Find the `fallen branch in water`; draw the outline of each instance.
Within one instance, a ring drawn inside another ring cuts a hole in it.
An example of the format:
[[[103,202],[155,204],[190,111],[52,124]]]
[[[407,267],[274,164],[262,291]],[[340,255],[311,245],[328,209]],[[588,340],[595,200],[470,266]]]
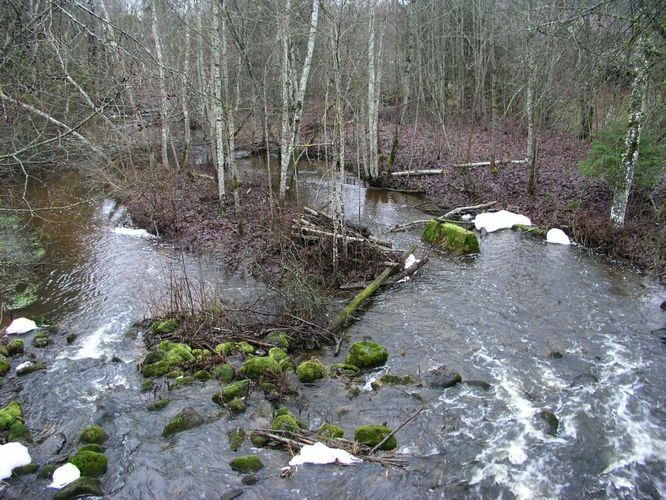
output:
[[[416,413],[411,416],[401,424],[394,430],[382,439],[369,453],[373,453],[379,449],[392,437],[401,429],[406,425],[417,417],[425,408],[421,407]]]
[[[454,209],[447,212],[441,216],[432,218],[419,220],[397,225],[390,229],[389,232],[397,232],[404,231],[414,226],[425,224],[434,218],[436,220],[440,222],[447,222],[460,223],[460,221],[449,221],[448,219],[453,216],[466,212],[474,211],[484,209],[493,206],[498,202],[495,201],[472,206],[460,207]]]
[[[414,274],[419,269],[428,263],[429,259],[426,255],[407,269],[400,272],[392,276],[383,283],[381,287],[386,287],[391,286],[403,279]],[[365,282],[360,282],[344,284],[339,287],[342,290],[362,289],[367,287],[370,283],[363,281]]]

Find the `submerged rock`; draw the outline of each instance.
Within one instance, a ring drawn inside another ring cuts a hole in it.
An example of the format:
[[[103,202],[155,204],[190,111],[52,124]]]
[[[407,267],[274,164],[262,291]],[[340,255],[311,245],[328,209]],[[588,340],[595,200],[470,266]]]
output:
[[[308,383],[326,377],[326,370],[324,365],[318,360],[314,359],[303,362],[296,368],[296,374],[300,382]]]
[[[574,378],[570,385],[571,387],[575,387],[585,385],[595,384],[598,383],[598,379],[592,373],[588,373],[578,375]]]
[[[8,355],[11,356],[22,354],[24,353],[24,343],[23,339],[14,339],[8,343],[6,347],[8,352]]]
[[[388,358],[388,350],[379,344],[374,342],[355,342],[350,347],[349,353],[345,359],[345,363],[356,366],[358,369],[372,368],[384,365]]]
[[[485,390],[489,390],[492,388],[491,384],[481,380],[469,380],[464,382],[465,385]]]
[[[17,376],[22,376],[36,371],[45,370],[46,366],[44,362],[40,361],[26,361],[16,367],[16,372]]]
[[[337,375],[341,375],[349,377],[353,377],[357,376],[360,372],[359,368],[353,365],[349,364],[342,363],[338,363],[330,366],[331,372]]]
[[[369,447],[375,447],[387,436],[393,431],[384,425],[366,425],[357,427],[354,432],[354,440]],[[393,436],[383,444],[380,449],[387,451],[397,448],[397,439]]]
[[[53,498],[55,500],[67,500],[83,496],[91,496],[100,497],[104,495],[98,480],[88,477],[82,477],[69,484],[56,493]]]
[[[202,425],[205,421],[203,417],[191,407],[187,407],[182,410],[171,419],[164,428],[162,434],[165,437],[169,437],[176,433],[191,429]]]
[[[79,439],[81,443],[100,444],[100,445],[109,439],[107,434],[101,426],[95,425],[88,425],[81,433]]]
[[[50,342],[49,335],[45,332],[38,332],[33,339],[32,343],[33,347],[38,348],[44,348],[48,346]]]
[[[80,471],[82,476],[93,477],[98,477],[106,473],[108,460],[104,454],[91,451],[76,451],[78,452],[69,458],[69,462],[76,466]]]
[[[246,437],[246,432],[240,427],[228,433],[230,449],[233,451],[238,451],[244,442]]]
[[[234,458],[230,463],[231,468],[236,471],[244,473],[252,472],[256,472],[265,466],[256,455],[247,455]]]
[[[158,411],[163,409],[169,404],[171,400],[168,398],[164,398],[147,405],[147,410],[150,411]]]
[[[428,372],[428,374],[424,377],[428,386],[435,388],[448,388],[454,386],[462,381],[461,374],[450,368],[443,365]]]
[[[274,378],[282,374],[282,371],[278,362],[272,358],[267,356],[265,357],[256,357],[246,360],[242,365],[240,369],[240,374],[244,377],[255,380],[270,378]]]
[[[461,255],[479,252],[479,245],[477,237],[474,233],[454,224],[440,222],[432,218],[426,225],[422,235],[422,239],[427,242],[436,245],[442,249],[450,252],[455,255]]]
[[[535,425],[546,434],[554,436],[556,435],[559,425],[559,420],[555,414],[547,410],[543,410],[535,415]]]
[[[415,379],[410,375],[400,376],[389,374],[385,374],[380,376],[379,380],[382,384],[393,385],[407,385],[415,383]]]

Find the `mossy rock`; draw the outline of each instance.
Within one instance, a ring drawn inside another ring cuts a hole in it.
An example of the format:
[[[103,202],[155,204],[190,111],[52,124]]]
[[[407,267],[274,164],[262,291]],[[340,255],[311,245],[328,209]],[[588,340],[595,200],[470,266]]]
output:
[[[203,424],[205,420],[195,409],[189,407],[182,410],[171,419],[164,428],[162,434],[165,437],[169,437],[176,433],[191,429],[199,426]]]
[[[23,376],[37,371],[46,370],[46,364],[42,361],[29,361],[28,364],[22,364],[23,366],[19,365],[17,368],[16,375],[19,376]]]
[[[38,479],[45,479],[49,480],[52,478],[53,472],[59,467],[55,464],[45,464],[39,471],[37,475]]]
[[[239,352],[239,353],[247,355],[248,354],[252,354],[254,351],[254,347],[250,344],[247,342],[243,341],[235,344],[235,351]]]
[[[18,467],[13,469],[12,474],[16,476],[21,476],[33,474],[39,469],[39,464],[35,463],[31,463],[26,465]]]
[[[200,370],[195,373],[194,374],[194,379],[201,381],[205,381],[211,379],[212,377],[210,373],[208,371],[204,370]]]
[[[319,360],[309,360],[299,364],[296,370],[296,374],[300,382],[307,383],[324,378],[326,375],[326,368]]]
[[[94,425],[90,425],[85,428],[81,433],[79,439],[81,443],[101,444],[107,441],[108,437],[107,433],[100,426]]]
[[[444,365],[429,371],[424,377],[424,381],[431,387],[436,388],[449,388],[454,386],[461,382],[462,380],[460,373]]]
[[[14,339],[7,344],[7,351],[9,356],[19,355],[24,353],[24,343],[23,339]]]
[[[223,363],[215,366],[211,371],[212,376],[221,381],[225,383],[229,383],[234,379],[236,374],[233,366],[227,363]]]
[[[226,355],[224,356],[228,356],[230,355],[234,352],[235,348],[235,343],[231,342],[224,342],[217,345],[216,345],[214,349],[216,353]]]
[[[194,380],[195,379],[191,376],[182,376],[172,380],[169,384],[169,390],[173,390],[182,386],[191,384]]]
[[[516,224],[511,227],[512,230],[518,232],[532,236],[542,239],[546,239],[547,230],[538,226],[533,226],[520,224]]]
[[[1,344],[0,345],[0,355],[5,357],[9,357],[10,356],[9,351],[7,345]]]
[[[13,441],[32,442],[32,437],[31,439],[30,433],[27,427],[24,423],[21,418],[17,418],[12,424],[9,429],[7,437],[8,441]]]
[[[391,385],[407,385],[415,383],[417,381],[410,375],[400,376],[388,374],[384,374],[379,379],[382,384]]]
[[[227,385],[223,387],[217,395],[222,402],[228,402],[236,398],[240,398],[244,397],[248,395],[250,390],[251,382],[249,379],[245,379]]]
[[[157,349],[146,354],[143,361],[143,366],[150,365],[156,363],[165,359],[167,355],[166,351],[161,349]]]
[[[227,404],[228,407],[231,412],[237,414],[242,413],[246,410],[247,406],[245,402],[241,399],[237,397],[230,400]]]
[[[291,415],[287,414],[288,415],[280,415],[275,418],[272,423],[271,428],[274,430],[280,430],[284,431],[297,432],[302,429],[306,428],[306,425]]]
[[[451,253],[455,255],[461,255],[473,253],[478,253],[480,249],[478,240],[475,233],[467,230],[455,224],[440,222],[432,218],[426,225],[422,235],[423,240]]]
[[[282,373],[279,363],[273,358],[265,356],[266,357],[256,357],[246,360],[242,365],[240,369],[240,374],[244,377],[255,380],[274,378],[280,376]]]
[[[255,455],[247,455],[234,458],[230,463],[231,468],[236,471],[243,473],[256,472],[264,467],[264,466],[260,459]]]
[[[210,351],[206,349],[192,349],[192,354],[195,358],[199,359],[203,359],[212,355],[211,351]]]
[[[268,442],[269,440],[265,437],[256,433],[251,433],[250,437],[250,441],[253,445],[257,447],[261,447],[265,446]]]
[[[144,380],[142,383],[141,388],[141,392],[146,393],[144,392],[148,392],[152,390],[154,385],[154,381],[152,380]]]
[[[194,357],[191,351],[191,348],[185,344],[179,344],[172,345],[172,347],[167,353],[166,361],[170,365],[180,364],[181,363],[194,360]]]
[[[369,447],[375,447],[387,436],[392,432],[392,430],[382,425],[366,425],[357,427],[354,432],[354,440]],[[397,439],[393,436],[385,442],[380,448],[387,451],[397,448]]]
[[[546,434],[553,436],[555,436],[557,433],[559,425],[559,420],[557,416],[553,413],[544,409],[535,415],[535,426],[541,430]]]
[[[108,460],[104,454],[91,451],[78,451],[75,455],[71,456],[68,461],[76,466],[80,471],[82,476],[93,477],[98,477],[106,473]]]
[[[152,377],[158,377],[166,375],[170,370],[170,366],[166,359],[165,359],[155,363],[144,366],[141,371],[142,375],[147,378]]]
[[[278,347],[274,347],[268,350],[268,356],[276,360],[276,361],[281,362],[281,361],[289,358],[289,356],[286,351],[281,348]]]
[[[280,360],[279,363],[281,370],[284,372],[295,371],[296,367],[291,357],[287,357],[287,358]]]
[[[11,366],[5,355],[0,354],[0,376],[2,376],[6,374],[10,371],[11,367]]]
[[[180,322],[178,318],[171,318],[160,322],[155,322],[151,325],[151,329],[153,333],[158,334],[168,334],[173,332],[178,326]]]
[[[186,374],[181,370],[174,370],[169,372],[163,377],[167,378],[174,379],[184,376]]]
[[[282,349],[289,352],[290,344],[290,339],[287,333],[282,331],[278,331],[269,333],[264,339],[265,342],[274,346]]]
[[[92,443],[91,443],[80,446],[77,451],[77,452],[86,451],[90,451],[98,453],[104,453],[104,449],[101,445]]]
[[[349,353],[345,359],[345,363],[348,364],[353,365],[360,369],[372,368],[384,365],[388,358],[388,352],[386,348],[375,342],[355,342],[350,347]]]
[[[231,451],[238,451],[244,442],[246,437],[246,432],[242,428],[238,428],[228,433],[229,444]]]
[[[323,437],[332,438],[330,439],[340,438],[344,436],[344,430],[336,425],[326,423],[322,425],[316,432],[319,435]]]
[[[283,406],[283,407],[278,408],[275,412],[274,416],[276,417],[284,415],[289,415],[290,413],[288,408]]]
[[[10,401],[7,405],[0,410],[0,431],[6,431],[10,429],[15,422],[21,418],[23,414],[22,409],[19,403],[15,401]]]
[[[50,342],[49,335],[45,332],[38,332],[34,337],[32,343],[33,347],[38,348],[44,348],[48,346]]]
[[[82,477],[64,487],[55,493],[52,500],[68,500],[84,496],[100,497],[104,495],[100,485],[99,481],[89,477]]]
[[[164,398],[147,405],[147,410],[150,411],[158,411],[163,409],[169,404],[171,400],[168,398]]]
[[[358,376],[360,372],[359,368],[355,366],[350,364],[339,363],[331,366],[331,371],[336,374],[343,375],[349,377],[353,377]]]

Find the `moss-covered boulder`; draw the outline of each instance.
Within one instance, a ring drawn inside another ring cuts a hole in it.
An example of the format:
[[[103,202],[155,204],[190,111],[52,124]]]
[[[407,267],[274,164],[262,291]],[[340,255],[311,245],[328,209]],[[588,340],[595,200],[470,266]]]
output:
[[[206,349],[192,349],[192,355],[197,359],[203,359],[208,357],[212,355],[211,351],[210,351]]]
[[[163,377],[167,378],[174,379],[184,376],[185,374],[186,373],[181,370],[174,370],[169,372]]]
[[[0,354],[0,376],[4,375],[10,371],[11,367],[11,366],[5,355]]]
[[[194,360],[194,356],[191,351],[193,350],[186,344],[179,343],[174,345],[167,353],[166,360],[169,365],[175,365],[180,363]]]
[[[265,446],[268,442],[268,439],[262,435],[253,432],[250,436],[250,440],[253,445],[257,447],[261,447]]]
[[[286,351],[281,348],[277,347],[272,347],[274,348],[269,349],[268,354],[269,356],[279,362],[280,362],[285,359],[286,359],[290,358]]]
[[[91,451],[77,451],[77,453],[70,457],[68,461],[76,466],[80,471],[82,476],[93,477],[98,477],[106,473],[108,460],[104,454]]]
[[[154,381],[152,380],[144,380],[141,385],[141,392],[146,393],[144,392],[148,392],[152,390],[154,386]]]
[[[235,344],[235,351],[245,355],[252,354],[254,351],[254,347],[250,344],[247,342],[243,341]]]
[[[296,375],[300,382],[307,383],[326,377],[326,368],[319,360],[314,359],[303,362],[299,364],[296,370]]]
[[[7,345],[1,344],[0,345],[0,355],[7,357],[11,356],[10,355],[8,350]]]
[[[274,359],[268,356],[251,358],[245,361],[240,368],[240,373],[243,377],[255,380],[275,378],[283,373],[278,362]]]
[[[274,346],[282,349],[289,352],[290,344],[290,339],[287,333],[282,331],[278,331],[269,333],[264,339],[265,342]]]
[[[101,445],[92,443],[91,443],[80,446],[77,451],[77,452],[86,451],[90,451],[98,453],[104,453],[104,449]]]
[[[231,355],[234,351],[235,347],[235,343],[231,342],[224,342],[217,345],[216,345],[214,349],[216,353],[221,354],[227,356]]]
[[[555,436],[557,433],[559,425],[559,419],[554,413],[544,410],[537,413],[534,417],[534,423],[536,428],[540,430],[544,433],[553,436]]]
[[[336,425],[326,423],[321,426],[316,432],[320,436],[334,439],[336,438],[340,438],[344,436],[344,430]]]
[[[227,363],[223,363],[215,366],[211,371],[211,375],[224,383],[228,383],[232,381],[235,377],[235,370],[232,365]]]
[[[169,404],[171,400],[168,398],[164,398],[147,405],[147,410],[150,411],[158,411],[163,409]]]
[[[34,336],[32,344],[34,348],[44,348],[48,346],[50,342],[49,335],[45,332],[39,332]]]
[[[518,232],[532,236],[541,239],[546,239],[547,230],[538,226],[533,226],[520,224],[516,224],[511,227],[512,230]]]
[[[12,441],[33,442],[29,431],[27,427],[20,417],[13,422],[8,431],[7,436],[7,441]]]
[[[291,415],[288,414],[284,415],[280,415],[276,416],[272,423],[271,428],[274,430],[280,430],[284,431],[297,432],[302,429],[307,428],[305,424],[297,419]]]
[[[53,472],[59,467],[55,464],[45,464],[39,471],[37,475],[38,479],[45,479],[49,480],[52,478]]]
[[[246,455],[234,458],[230,463],[231,468],[236,471],[243,473],[256,472],[265,466],[256,455]]]
[[[173,390],[182,386],[191,384],[194,380],[195,379],[191,376],[181,376],[179,377],[174,379],[170,382],[169,383],[169,389]]]
[[[353,365],[349,364],[341,363],[331,365],[330,369],[332,375],[340,375],[349,377],[353,377],[357,376],[360,372],[359,368]]]
[[[391,385],[407,385],[412,384],[416,382],[415,378],[410,375],[401,376],[389,374],[384,374],[378,379],[382,384]]]
[[[170,372],[171,368],[169,364],[166,359],[162,360],[152,364],[143,366],[141,370],[142,375],[147,378],[152,377],[158,377],[163,376]]]
[[[239,427],[234,430],[229,432],[227,435],[228,436],[230,449],[233,451],[238,451],[244,442],[246,437],[246,433],[243,429]]]
[[[200,370],[194,373],[194,378],[195,380],[204,381],[208,380],[212,378],[211,374],[208,371],[204,370]]]
[[[367,341],[365,342],[356,342],[351,345],[349,353],[345,359],[345,363],[348,364],[353,365],[360,369],[372,368],[384,365],[388,358],[388,350],[384,347],[377,343]]]
[[[167,351],[160,349],[155,349],[155,350],[148,352],[144,358],[143,363],[144,366],[153,364],[165,359],[167,355]]]
[[[53,498],[55,500],[69,500],[71,499],[85,496],[100,497],[104,494],[101,488],[99,481],[89,477],[82,477],[56,492]]]
[[[163,430],[162,434],[165,438],[173,435],[173,434],[197,427],[203,424],[205,420],[197,411],[189,407],[183,409],[172,418],[166,425]]]
[[[0,410],[0,431],[5,431],[9,430],[16,421],[22,419],[22,409],[19,403],[15,401],[10,401],[7,405]]]
[[[14,339],[7,344],[6,348],[9,356],[19,355],[24,353],[24,341],[21,339]]]
[[[426,225],[422,235],[423,240],[451,253],[455,255],[461,255],[479,252],[479,243],[475,233],[467,230],[455,224],[440,222],[435,219],[431,219]]]
[[[81,433],[79,439],[81,443],[86,443],[101,444],[108,440],[108,436],[106,432],[105,432],[103,428],[97,425],[90,425],[85,428]]]
[[[227,406],[231,412],[237,414],[242,413],[246,410],[247,406],[245,402],[241,399],[239,398],[235,398],[233,399],[227,403]]]
[[[227,403],[236,398],[241,398],[247,396],[250,390],[251,382],[249,379],[245,379],[227,385],[222,388],[219,393],[216,393],[213,397],[214,401],[219,404]]]
[[[355,441],[370,447],[375,447],[387,436],[392,432],[392,430],[382,425],[366,425],[357,427],[354,432],[354,441]],[[393,436],[385,442],[381,447],[382,450],[391,450],[397,448],[397,439]]]
[[[151,325],[151,329],[153,333],[158,334],[168,334],[173,332],[178,327],[179,323],[179,318],[170,318],[159,322],[155,322]]]

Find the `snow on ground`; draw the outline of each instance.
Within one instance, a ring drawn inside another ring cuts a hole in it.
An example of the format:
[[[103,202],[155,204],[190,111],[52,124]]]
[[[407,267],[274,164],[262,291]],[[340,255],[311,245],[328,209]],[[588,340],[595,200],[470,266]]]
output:
[[[497,212],[489,212],[478,214],[474,221],[476,230],[484,229],[489,233],[502,229],[509,229],[516,224],[525,225],[531,225],[531,222],[529,218],[523,215],[517,214],[505,210],[501,210]]]

